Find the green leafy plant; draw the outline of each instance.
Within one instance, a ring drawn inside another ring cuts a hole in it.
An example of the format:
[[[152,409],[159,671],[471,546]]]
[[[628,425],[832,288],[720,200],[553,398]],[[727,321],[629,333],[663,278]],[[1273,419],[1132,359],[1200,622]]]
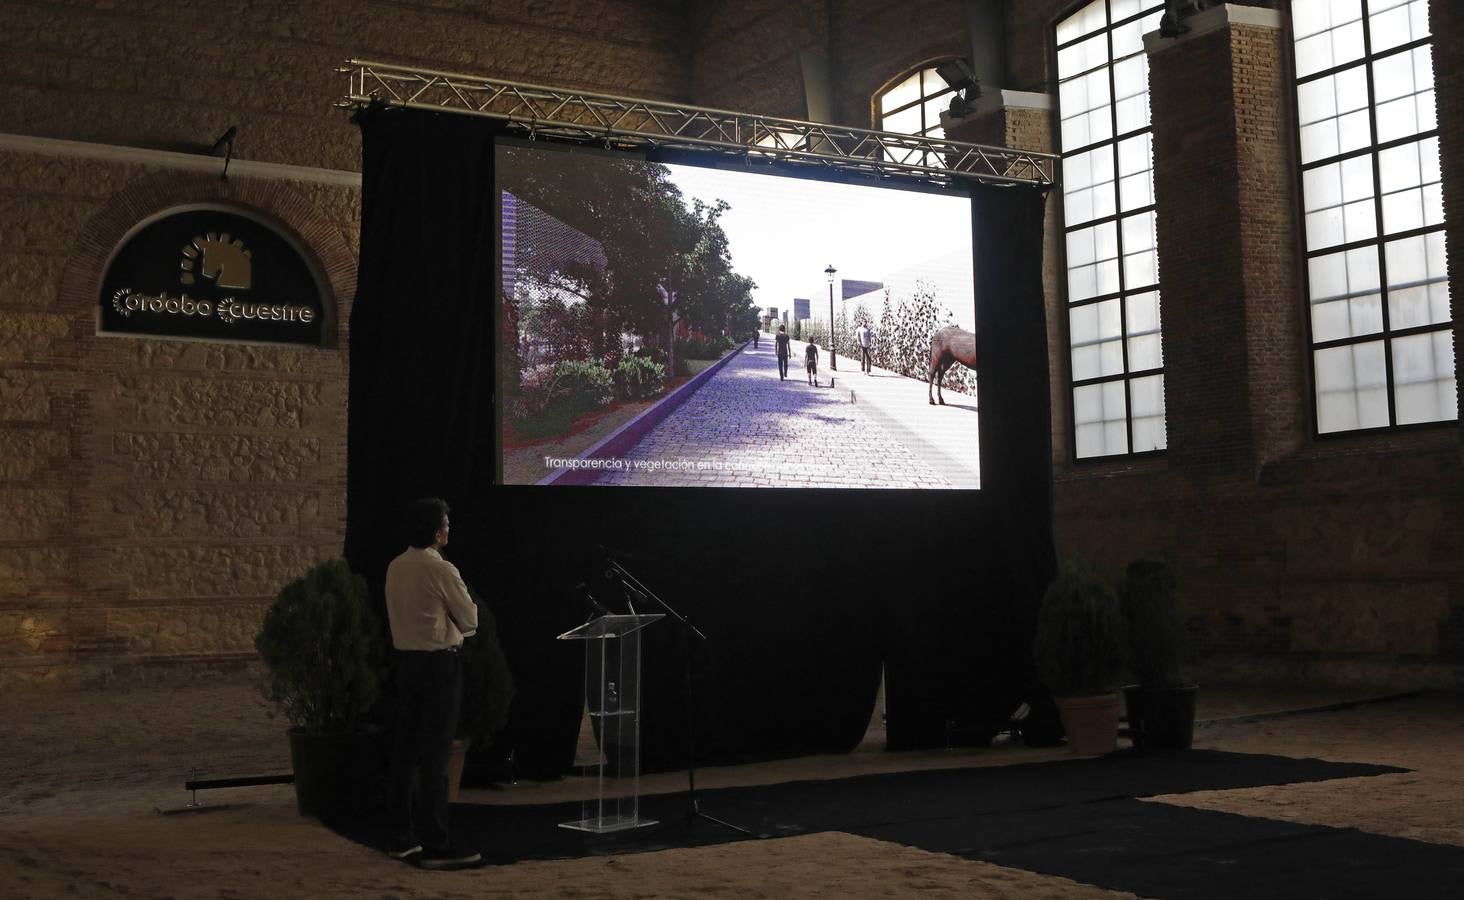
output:
[[[1045,592],[1039,612],[1033,648],[1039,675],[1057,697],[1088,696],[1112,692],[1123,670],[1125,643],[1125,627],[1119,599],[1111,586],[1080,560],[1069,560],[1063,563],[1057,576]]]
[[[279,704],[293,727],[312,732],[351,731],[377,698],[380,688],[379,668],[382,656],[377,618],[369,607],[366,583],[342,558],[318,564],[283,588],[265,615],[254,643],[268,673],[263,689],[266,698]]]
[[[615,378],[600,360],[567,360],[533,367],[523,372],[517,394],[509,399],[509,413],[515,432],[521,437],[534,438],[567,433],[576,416],[610,404],[615,392]]]
[[[628,355],[620,360],[613,373],[616,394],[623,400],[633,401],[651,398],[661,393],[664,389],[666,374],[665,366],[642,356]]]
[[[1122,593],[1122,604],[1129,641],[1130,667],[1141,684],[1147,687],[1174,687],[1187,683],[1180,669],[1188,654],[1187,637],[1175,576],[1171,568],[1162,561],[1136,559],[1127,565]]]
[[[678,340],[675,346],[675,354],[678,358],[687,359],[709,359],[713,360],[721,358],[733,345],[731,338],[721,335],[706,336],[706,337]]]
[[[459,737],[471,739],[475,745],[482,747],[491,745],[493,736],[505,726],[516,691],[511,671],[501,645],[497,623],[489,607],[470,585],[469,592],[478,609],[478,629],[476,634],[466,639],[463,646],[463,689],[457,733]]]
[[[587,412],[607,405],[612,401],[614,392],[614,378],[604,363],[598,360],[566,360],[555,364],[552,375],[551,394],[563,399],[576,413]]]

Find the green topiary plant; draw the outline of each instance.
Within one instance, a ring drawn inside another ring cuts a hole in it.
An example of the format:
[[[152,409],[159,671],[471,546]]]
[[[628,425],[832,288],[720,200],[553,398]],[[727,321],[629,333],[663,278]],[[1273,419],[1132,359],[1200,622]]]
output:
[[[1039,612],[1033,648],[1039,675],[1057,697],[1089,696],[1113,692],[1123,670],[1125,641],[1124,623],[1118,597],[1109,585],[1080,560],[1070,560],[1063,563],[1057,576],[1045,592]]]
[[[279,704],[293,727],[312,733],[354,731],[360,717],[373,705],[379,693],[380,629],[369,605],[366,583],[342,558],[318,564],[283,588],[265,615],[254,644],[268,671],[263,689],[267,698]]]
[[[1187,655],[1187,637],[1173,571],[1163,562],[1138,558],[1127,566],[1122,596],[1122,602],[1129,638],[1130,666],[1139,683],[1146,687],[1174,687],[1187,683],[1180,669]]]

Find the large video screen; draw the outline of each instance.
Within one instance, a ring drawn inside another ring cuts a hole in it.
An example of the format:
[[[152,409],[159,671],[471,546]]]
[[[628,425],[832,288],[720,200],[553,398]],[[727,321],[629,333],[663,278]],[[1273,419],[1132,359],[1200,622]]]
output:
[[[970,198],[959,193],[797,177],[718,157],[716,166],[659,163],[634,154],[505,141],[495,151],[501,228],[498,365],[503,484],[699,487],[973,489],[980,488]]]

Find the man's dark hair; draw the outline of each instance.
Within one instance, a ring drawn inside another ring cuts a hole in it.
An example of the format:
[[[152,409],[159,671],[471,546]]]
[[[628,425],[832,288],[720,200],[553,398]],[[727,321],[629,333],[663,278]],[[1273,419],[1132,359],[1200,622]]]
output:
[[[431,547],[435,542],[435,535],[442,527],[444,518],[450,514],[450,507],[444,500],[434,497],[417,499],[409,506],[406,517],[406,529],[408,541],[411,546],[421,549]]]

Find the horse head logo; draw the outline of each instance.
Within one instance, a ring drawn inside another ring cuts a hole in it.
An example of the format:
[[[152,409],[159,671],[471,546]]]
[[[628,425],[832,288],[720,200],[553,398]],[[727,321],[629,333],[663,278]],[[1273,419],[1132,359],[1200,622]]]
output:
[[[209,233],[195,238],[181,250],[183,258],[180,264],[182,272],[180,280],[184,285],[191,285],[200,277],[212,280],[220,288],[246,290],[250,288],[252,279],[251,253],[239,239],[230,240],[230,234]]]

